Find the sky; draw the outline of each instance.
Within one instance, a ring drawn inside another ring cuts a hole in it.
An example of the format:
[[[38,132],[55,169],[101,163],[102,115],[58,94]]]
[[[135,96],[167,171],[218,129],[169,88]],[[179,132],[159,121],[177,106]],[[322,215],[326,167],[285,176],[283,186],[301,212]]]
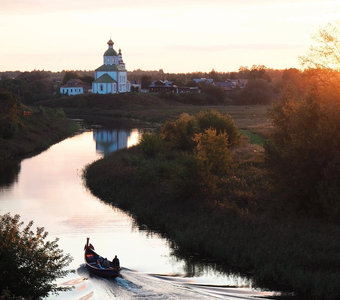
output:
[[[111,36],[115,50],[121,49],[127,70],[162,70],[167,73],[209,72],[213,69],[218,72],[227,72],[236,71],[242,66],[264,65],[274,69],[300,68],[298,57],[306,54],[313,41],[311,37],[321,26],[340,18],[340,0],[200,0],[75,0],[0,0],[0,71],[23,71],[42,70],[55,72],[65,70],[94,70],[103,64],[103,55],[108,47],[107,43]]]

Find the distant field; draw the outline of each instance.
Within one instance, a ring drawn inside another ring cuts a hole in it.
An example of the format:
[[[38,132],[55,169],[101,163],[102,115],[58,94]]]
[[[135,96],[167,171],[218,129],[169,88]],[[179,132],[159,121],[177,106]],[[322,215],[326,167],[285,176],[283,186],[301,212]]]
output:
[[[269,105],[217,105],[212,106],[204,105],[205,106],[179,103],[173,103],[151,94],[130,93],[132,94],[110,95],[97,95],[93,94],[87,95],[82,95],[42,101],[35,104],[50,107],[62,107],[68,116],[93,116],[109,118],[114,117],[120,117],[134,119],[156,123],[163,123],[168,120],[177,118],[180,114],[185,112],[192,115],[197,113],[202,110],[213,109],[217,110],[224,114],[229,113],[234,120],[239,129],[248,130],[261,136],[266,137],[270,128],[270,123],[268,119],[267,112]]]
[[[224,106],[216,107],[216,109],[223,113],[227,113],[231,115],[239,129],[244,130],[248,130],[254,133],[256,133],[264,137],[268,136],[268,132],[271,127],[271,124],[268,117],[267,112],[270,106],[271,105],[246,105],[248,106],[240,105],[232,105],[228,106]]]

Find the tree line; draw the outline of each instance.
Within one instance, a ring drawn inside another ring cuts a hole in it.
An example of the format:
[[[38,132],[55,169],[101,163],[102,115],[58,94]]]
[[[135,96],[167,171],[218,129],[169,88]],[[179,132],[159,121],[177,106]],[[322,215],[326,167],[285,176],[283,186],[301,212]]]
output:
[[[238,72],[217,72],[213,70],[209,72],[179,73],[166,73],[162,70],[154,71],[149,71],[135,70],[128,73],[128,80],[132,83],[140,83],[142,88],[147,88],[154,80],[169,80],[179,87],[199,87],[202,92],[218,99],[215,103],[221,103],[228,97],[234,104],[267,104],[272,102],[275,97],[288,82],[293,85],[298,89],[303,90],[311,79],[315,74],[293,68],[282,70],[278,70],[267,68],[263,65],[254,65],[250,68],[241,65]],[[32,104],[35,102],[63,96],[60,93],[60,86],[67,83],[69,79],[80,79],[90,85],[94,80],[93,71],[69,71],[55,72],[34,70],[30,72],[5,72],[1,74],[0,89],[7,90],[18,96],[22,103],[27,104]],[[214,82],[221,82],[232,79],[247,79],[249,84],[242,90],[237,87],[232,93],[226,94],[222,88],[207,84],[204,82],[197,83],[192,79],[205,78],[213,79]],[[201,98],[190,96],[190,104],[202,104]],[[212,99],[208,99],[208,103],[213,103]]]

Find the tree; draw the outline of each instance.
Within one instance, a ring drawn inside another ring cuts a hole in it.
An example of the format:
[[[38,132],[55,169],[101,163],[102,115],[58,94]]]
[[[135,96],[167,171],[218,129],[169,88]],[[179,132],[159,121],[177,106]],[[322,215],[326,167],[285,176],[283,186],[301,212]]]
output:
[[[285,201],[298,211],[333,219],[338,221],[340,216],[340,134],[340,126],[339,122],[340,116],[340,106],[339,97],[330,102],[328,98],[324,98],[324,94],[317,89],[312,90],[305,96],[298,96],[294,89],[287,87],[282,93],[280,100],[275,103],[273,108],[269,111],[273,126],[272,139],[273,143],[266,146],[267,157],[277,177],[277,181],[286,195]]]
[[[327,24],[319,29],[312,37],[316,44],[317,45],[312,45],[306,55],[298,57],[302,67],[314,70],[315,75],[324,83],[331,84],[335,81],[339,84],[340,80],[340,73],[339,75],[340,67],[340,21],[335,21],[337,22]]]
[[[253,65],[249,73],[249,79],[255,80],[258,79],[263,79],[269,82],[271,82],[271,79],[269,75],[267,74],[266,73],[266,67],[263,65]]]
[[[197,144],[196,149],[196,162],[201,185],[203,191],[207,196],[216,194],[218,191],[219,178],[223,178],[231,170],[232,160],[232,156],[229,149],[227,132],[218,134],[216,129],[209,128],[200,133],[195,135],[194,140]]]
[[[2,118],[8,116],[15,116],[18,108],[20,107],[20,102],[17,96],[10,92],[5,90],[0,90],[0,109],[1,113],[0,118]]]
[[[163,152],[164,144],[163,146],[163,141],[159,135],[148,132],[144,132],[139,142],[139,146],[140,146],[144,155],[150,157],[154,157]]]
[[[266,104],[270,103],[273,99],[273,93],[272,88],[268,81],[267,81],[263,79],[257,79],[253,80],[249,80],[245,87],[241,92],[241,99],[239,100],[240,104]]]
[[[89,75],[84,75],[79,78],[84,82],[89,83],[87,84],[92,84],[93,80],[94,82],[94,77]]]
[[[4,90],[0,90],[0,112],[1,110],[0,119],[0,139],[8,139],[12,137],[18,132],[18,121],[17,110],[20,106],[20,101],[16,95],[8,91]]]
[[[65,84],[71,79],[78,79],[79,77],[78,73],[70,71],[66,71],[62,80],[61,85]]]
[[[224,91],[221,87],[213,85],[201,84],[200,85],[203,94],[204,93],[206,95],[206,99],[208,102],[209,103],[214,104],[223,103],[226,97]]]
[[[168,121],[161,129],[160,135],[170,149],[185,151],[191,151],[195,147],[195,143],[193,140],[194,134],[198,133],[198,127],[196,118],[186,113],[182,113],[177,120],[173,121]]]
[[[197,120],[199,127],[200,132],[204,132],[206,130],[210,128],[215,129],[217,134],[227,133],[228,141],[229,148],[240,144],[241,140],[241,136],[238,131],[238,129],[230,115],[223,116],[220,112],[214,110],[209,110],[207,111],[203,111],[197,114]]]
[[[238,72],[239,78],[244,79],[248,79],[249,77],[250,70],[249,69],[247,66],[240,66]]]
[[[282,80],[286,83],[291,83],[295,84],[299,82],[300,81],[301,73],[298,69],[294,68],[289,68],[291,69],[285,69],[282,74]]]
[[[185,113],[181,114],[177,120],[166,122],[161,129],[160,135],[170,149],[174,149],[184,151],[191,151],[196,147],[196,143],[194,140],[195,135],[204,132],[208,129],[212,129],[215,130],[217,135],[222,134],[226,134],[229,147],[239,145],[241,141],[241,137],[233,120],[229,114],[225,116],[215,110],[209,110],[198,113],[196,117]]]
[[[143,75],[141,78],[141,88],[144,89],[148,88],[149,84],[150,86],[152,82],[152,77],[147,75]]]
[[[209,78],[213,79],[213,81],[218,82],[216,81],[221,81],[221,79],[220,74],[213,69],[212,69],[210,73],[209,74]]]
[[[6,214],[0,217],[0,288],[2,295],[9,293],[17,297],[36,299],[46,298],[50,292],[56,294],[61,291],[69,290],[69,288],[62,287],[58,287],[54,280],[65,276],[72,271],[65,269],[72,260],[70,254],[65,254],[58,247],[58,238],[51,242],[46,240],[48,234],[43,227],[38,227],[35,234],[30,228],[34,225],[32,220],[27,226],[21,230],[20,228],[23,224],[20,220],[20,216],[16,214],[13,218],[10,214]]]

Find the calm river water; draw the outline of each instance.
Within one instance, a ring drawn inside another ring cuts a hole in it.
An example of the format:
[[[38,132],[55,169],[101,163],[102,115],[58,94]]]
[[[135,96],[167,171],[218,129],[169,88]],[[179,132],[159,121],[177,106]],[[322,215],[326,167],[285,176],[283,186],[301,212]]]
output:
[[[11,215],[19,214],[24,222],[34,221],[34,227],[45,227],[50,239],[59,238],[59,247],[72,255],[74,259],[70,266],[76,272],[58,281],[58,285],[75,286],[71,291],[62,293],[57,296],[51,295],[50,299],[151,299],[214,299],[218,298],[239,299],[257,299],[253,297],[269,295],[273,293],[251,289],[251,281],[238,276],[222,274],[215,270],[213,266],[192,264],[185,260],[176,257],[167,240],[157,234],[140,229],[129,215],[117,208],[107,204],[92,195],[82,183],[82,169],[88,164],[117,149],[134,145],[138,140],[140,133],[138,129],[129,130],[115,129],[98,129],[82,133],[54,145],[47,150],[35,156],[6,166],[0,169],[0,214],[11,213]],[[83,264],[83,248],[88,236],[97,252],[110,259],[117,254],[123,267],[122,277],[112,280],[102,279],[89,274]]]

